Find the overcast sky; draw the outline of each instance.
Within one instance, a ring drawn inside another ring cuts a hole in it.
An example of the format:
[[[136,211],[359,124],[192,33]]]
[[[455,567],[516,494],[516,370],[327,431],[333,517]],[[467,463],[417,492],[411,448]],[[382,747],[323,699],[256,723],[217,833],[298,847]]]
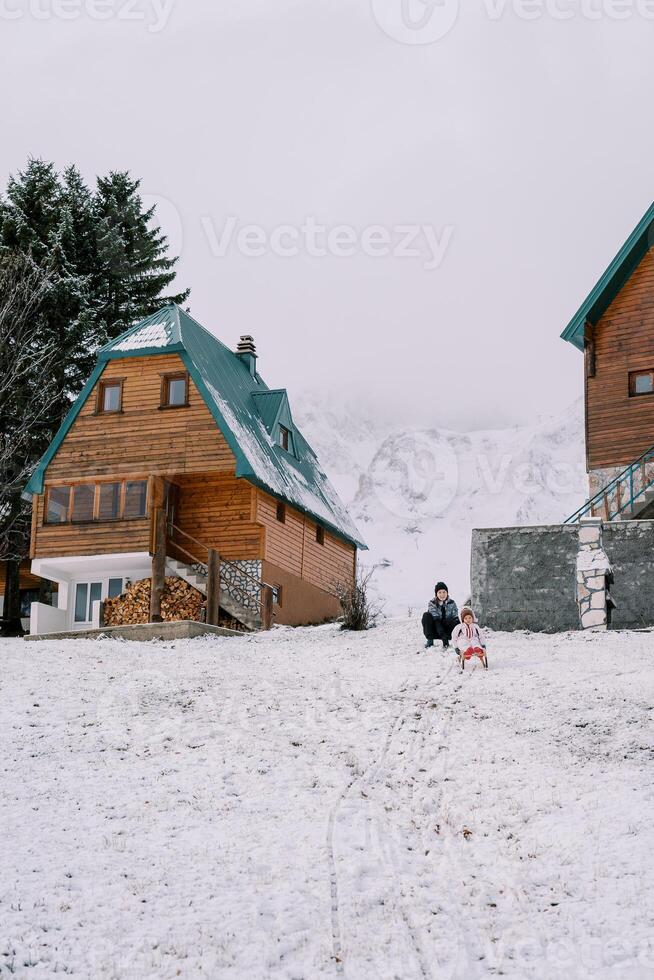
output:
[[[654,4],[646,0],[464,0],[382,0],[0,0],[2,107],[1,182],[31,155],[78,165],[88,180],[113,168],[139,175],[146,200],[159,202],[162,223],[180,257],[179,284],[191,286],[190,311],[231,347],[246,331],[256,337],[262,374],[270,386],[287,386],[292,395],[313,388],[373,404],[381,415],[472,429],[518,422],[564,408],[582,392],[582,355],[559,339],[560,332],[653,199]]]

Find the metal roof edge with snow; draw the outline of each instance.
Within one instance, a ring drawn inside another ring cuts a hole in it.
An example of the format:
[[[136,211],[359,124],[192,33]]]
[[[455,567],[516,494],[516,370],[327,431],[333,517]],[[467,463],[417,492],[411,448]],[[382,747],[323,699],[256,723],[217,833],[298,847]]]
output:
[[[585,327],[588,322],[595,325],[633,273],[649,249],[654,243],[652,239],[652,230],[654,223],[654,202],[647,211],[599,280],[561,334],[561,338],[571,343],[580,350],[584,350]]]

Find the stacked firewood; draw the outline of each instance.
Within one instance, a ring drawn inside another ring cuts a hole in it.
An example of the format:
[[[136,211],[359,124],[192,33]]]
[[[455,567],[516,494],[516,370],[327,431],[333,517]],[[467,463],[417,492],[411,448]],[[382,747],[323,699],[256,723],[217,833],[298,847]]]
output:
[[[129,625],[150,622],[151,579],[142,579],[128,586],[127,590],[122,595],[104,600],[104,624],[108,626]],[[165,578],[165,586],[161,603],[161,612],[163,621],[202,620],[201,611],[204,598],[202,594],[182,579],[175,576]]]

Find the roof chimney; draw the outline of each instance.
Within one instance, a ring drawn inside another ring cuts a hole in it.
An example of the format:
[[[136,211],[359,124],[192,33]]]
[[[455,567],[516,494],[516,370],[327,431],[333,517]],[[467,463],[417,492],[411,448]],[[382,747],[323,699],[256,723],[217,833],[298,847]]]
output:
[[[247,366],[253,378],[256,376],[256,359],[257,361],[256,349],[253,337],[250,335],[241,335],[237,348],[236,354]]]

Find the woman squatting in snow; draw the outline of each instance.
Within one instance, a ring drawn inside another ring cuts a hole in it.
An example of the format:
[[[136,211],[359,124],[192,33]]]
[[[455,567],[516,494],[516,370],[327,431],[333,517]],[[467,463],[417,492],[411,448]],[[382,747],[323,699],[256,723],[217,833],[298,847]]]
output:
[[[435,587],[435,595],[428,605],[428,611],[422,616],[422,626],[426,641],[425,648],[432,648],[436,639],[442,640],[444,650],[449,647],[453,629],[459,622],[458,608],[454,600],[450,598],[447,586],[444,582],[438,582]]]

